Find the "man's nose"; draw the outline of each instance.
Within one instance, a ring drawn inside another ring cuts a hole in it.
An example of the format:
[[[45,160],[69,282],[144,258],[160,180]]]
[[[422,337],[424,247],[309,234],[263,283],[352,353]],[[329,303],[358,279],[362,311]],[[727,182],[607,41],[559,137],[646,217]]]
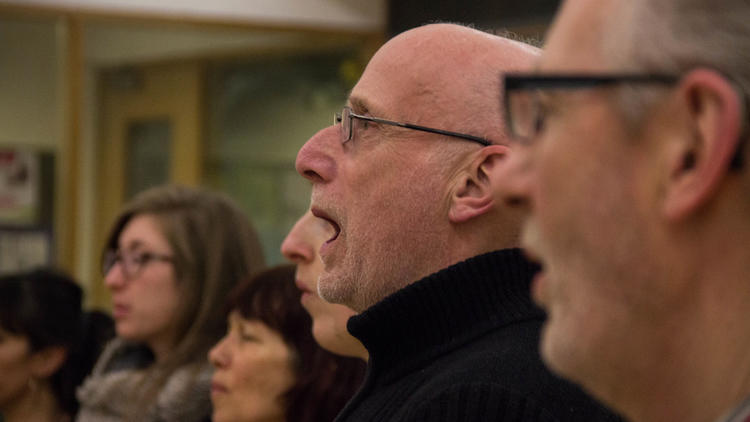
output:
[[[328,127],[319,131],[305,143],[298,153],[296,160],[295,166],[298,173],[309,180],[314,183],[324,183],[330,181],[335,177],[336,171],[336,164],[335,160],[336,148],[341,149],[340,137],[338,132],[341,128],[337,125]]]
[[[521,208],[530,208],[535,176],[534,172],[531,147],[522,145],[514,145],[511,150],[506,163],[502,168],[499,180],[497,193],[501,199],[503,201],[510,206]]]

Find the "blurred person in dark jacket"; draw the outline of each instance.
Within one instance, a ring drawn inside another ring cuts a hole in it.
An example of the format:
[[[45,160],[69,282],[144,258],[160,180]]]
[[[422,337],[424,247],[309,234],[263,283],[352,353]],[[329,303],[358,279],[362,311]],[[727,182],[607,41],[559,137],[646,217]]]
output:
[[[0,277],[0,411],[5,422],[24,422],[29,421],[52,422],[71,421],[78,411],[79,404],[75,396],[75,390],[90,372],[96,359],[106,343],[114,334],[112,319],[102,312],[82,310],[82,290],[72,279],[61,273],[45,269],[28,272],[11,274]]]

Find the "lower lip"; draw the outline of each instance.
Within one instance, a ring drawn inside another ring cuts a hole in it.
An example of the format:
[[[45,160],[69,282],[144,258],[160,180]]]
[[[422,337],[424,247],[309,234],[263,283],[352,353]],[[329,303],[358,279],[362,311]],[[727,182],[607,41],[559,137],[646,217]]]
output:
[[[534,277],[531,283],[531,294],[534,301],[537,305],[542,306],[544,305],[543,300],[543,291],[546,277],[544,272],[541,269]]]
[[[211,395],[214,395],[223,394],[227,393],[227,389],[225,388],[226,387],[213,385],[211,388]]]
[[[129,308],[125,306],[119,305],[117,305],[113,307],[112,315],[114,319],[120,319],[126,317],[129,313]]]

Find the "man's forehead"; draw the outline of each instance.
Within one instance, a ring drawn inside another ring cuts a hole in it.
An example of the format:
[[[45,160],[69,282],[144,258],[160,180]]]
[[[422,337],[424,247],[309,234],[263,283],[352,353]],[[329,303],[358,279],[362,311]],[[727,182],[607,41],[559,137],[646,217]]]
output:
[[[391,75],[384,72],[372,71],[378,69],[367,69],[359,81],[352,90],[348,98],[347,103],[356,114],[367,114],[378,117],[387,117],[404,107],[407,103],[413,105],[418,96],[413,90],[414,86],[405,78],[400,78],[396,75]]]

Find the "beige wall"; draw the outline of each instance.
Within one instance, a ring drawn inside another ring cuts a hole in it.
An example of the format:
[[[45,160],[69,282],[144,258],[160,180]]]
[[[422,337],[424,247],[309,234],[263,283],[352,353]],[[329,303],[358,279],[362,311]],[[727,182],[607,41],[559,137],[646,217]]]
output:
[[[46,150],[54,150],[58,147],[61,121],[59,112],[60,90],[58,85],[59,71],[59,57],[55,34],[56,26],[52,21],[48,22],[0,19],[0,100],[0,146],[15,146],[19,145]]]
[[[23,147],[55,153],[57,171],[55,181],[55,233],[63,243],[55,245],[69,252],[63,260],[59,249],[57,264],[70,271],[87,289],[99,282],[100,276],[89,271],[99,259],[99,246],[94,244],[97,197],[97,175],[95,171],[98,160],[97,144],[98,104],[96,76],[101,69],[124,65],[143,65],[151,63],[169,63],[198,58],[219,62],[232,61],[239,57],[262,57],[270,52],[285,53],[324,51],[360,43],[364,33],[368,39],[379,40],[379,30],[366,29],[383,26],[382,0],[370,3],[357,0],[310,0],[312,4],[328,3],[328,7],[344,8],[348,11],[332,14],[334,20],[346,21],[348,14],[363,15],[348,22],[349,30],[331,30],[331,22],[310,32],[299,22],[288,27],[269,30],[262,25],[195,21],[186,24],[163,16],[148,20],[142,14],[135,18],[125,16],[83,15],[64,10],[71,2],[60,0],[61,10],[41,9],[35,0],[17,2],[0,0],[0,146]],[[271,150],[264,148],[273,134],[261,131],[255,138],[260,151],[256,158],[270,162],[285,161],[290,169],[298,145],[318,128],[329,123],[331,111],[327,109],[314,120],[290,129],[286,137],[294,141]],[[309,197],[305,184],[299,190],[290,180],[287,194],[303,210]],[[82,36],[82,62],[67,62],[76,49],[67,44],[77,36]],[[71,92],[70,68],[80,72],[81,92]],[[270,255],[277,253],[279,232],[267,235],[274,243]],[[311,106],[322,102],[319,94],[310,92]],[[284,109],[287,105],[281,97],[273,106]],[[306,9],[305,1],[298,1],[297,13]],[[64,147],[71,144],[71,139],[77,139],[74,150]],[[251,143],[246,139],[236,140],[238,134],[229,141]],[[80,109],[73,107],[72,101],[81,101]],[[279,0],[275,5],[286,4],[289,9],[289,1]],[[217,164],[209,158],[208,166]],[[224,187],[220,180],[216,187]],[[14,3],[24,8],[11,7]]]

